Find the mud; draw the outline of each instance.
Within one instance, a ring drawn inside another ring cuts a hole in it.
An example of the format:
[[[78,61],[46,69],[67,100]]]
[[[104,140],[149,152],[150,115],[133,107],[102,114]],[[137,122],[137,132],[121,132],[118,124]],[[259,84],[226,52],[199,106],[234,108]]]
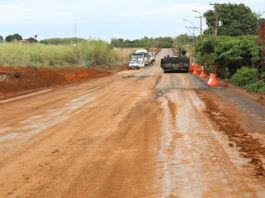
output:
[[[200,91],[199,96],[203,99],[206,104],[206,112],[211,120],[214,121],[220,131],[224,132],[229,138],[232,143],[229,144],[229,146],[236,146],[244,157],[250,160],[249,163],[254,165],[255,175],[265,177],[265,160],[264,162],[265,156],[265,146],[261,143],[261,139],[253,137],[247,130],[242,127],[245,123],[240,123],[237,121],[239,115],[241,114],[237,114],[237,120],[235,117],[235,114],[232,113],[235,112],[235,107],[234,107],[228,103],[224,103],[221,99],[214,94],[210,92],[204,92]],[[260,137],[265,139],[265,133]],[[262,127],[261,130],[265,130]]]
[[[258,173],[255,169],[260,161],[242,156],[245,152],[239,152],[236,142],[230,141],[227,135],[221,131],[205,112],[207,108],[204,100],[197,91],[208,92],[203,83],[188,74],[164,74],[159,65],[159,58],[172,53],[171,49],[163,49],[158,55],[158,59],[155,65],[138,70],[126,70],[109,76],[80,81],[23,96],[0,101],[0,197],[15,198],[48,197],[77,198],[135,198],[202,197],[225,197],[252,198],[265,196],[265,183],[262,176],[254,176]],[[262,140],[263,134],[256,134],[253,138]],[[258,149],[253,145],[249,145],[249,149],[253,148]],[[213,99],[210,95],[201,95]],[[229,112],[232,108],[223,110]],[[265,146],[265,141],[259,142]]]

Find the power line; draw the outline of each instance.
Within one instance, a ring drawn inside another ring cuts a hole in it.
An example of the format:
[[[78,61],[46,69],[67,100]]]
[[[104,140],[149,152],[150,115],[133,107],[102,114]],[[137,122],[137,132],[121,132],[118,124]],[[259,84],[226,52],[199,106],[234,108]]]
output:
[[[191,32],[190,30],[193,30],[192,36],[193,42],[191,52],[191,62],[193,62],[194,51],[193,47],[194,49],[195,37],[195,31],[198,29],[200,29],[200,27],[192,26],[188,27],[184,27],[186,28]]]

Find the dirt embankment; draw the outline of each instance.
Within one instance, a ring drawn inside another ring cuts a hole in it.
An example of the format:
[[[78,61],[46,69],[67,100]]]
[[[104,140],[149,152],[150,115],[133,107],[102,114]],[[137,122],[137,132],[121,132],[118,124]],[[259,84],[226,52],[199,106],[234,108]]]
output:
[[[77,81],[82,79],[91,78],[103,77],[104,76],[111,75],[111,72],[107,71],[88,68],[51,68],[21,67],[22,66],[14,67],[10,67],[0,66],[0,99],[8,98],[30,92],[30,91],[38,89],[52,86],[57,85],[64,84]]]
[[[204,92],[199,92],[199,96],[203,99],[206,105],[206,112],[211,120],[214,121],[219,130],[225,133],[228,137],[231,142],[229,146],[233,147],[234,146],[238,148],[242,156],[251,160],[248,162],[254,166],[255,176],[261,176],[265,177],[265,147],[262,141],[259,137],[255,137],[244,127],[244,123],[239,122],[238,120],[244,120],[243,115],[238,113],[236,109],[230,104],[222,100],[213,93],[209,92],[208,93]]]

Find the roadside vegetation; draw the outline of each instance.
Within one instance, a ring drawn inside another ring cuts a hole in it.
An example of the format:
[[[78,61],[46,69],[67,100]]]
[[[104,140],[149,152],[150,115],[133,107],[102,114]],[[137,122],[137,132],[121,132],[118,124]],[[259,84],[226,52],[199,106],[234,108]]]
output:
[[[201,41],[196,42],[196,52],[195,50],[196,61],[200,64],[208,66],[208,71],[212,73],[217,73],[219,77],[231,82],[237,86],[256,92],[265,93],[265,72],[264,63],[262,63],[262,59],[261,52],[262,47],[258,44],[257,40],[258,36],[247,36],[233,37],[229,36],[209,37],[205,36]]]
[[[0,43],[0,65],[13,66],[51,66],[56,67],[69,66],[88,67],[95,66],[119,64],[123,64],[129,61],[130,50],[120,49],[114,49],[106,42],[98,40],[93,40],[87,41],[78,42],[72,45],[68,44],[62,44],[58,45],[52,44],[35,43],[21,44],[17,42],[12,42]]]
[[[194,55],[197,63],[202,65],[206,65],[210,73],[217,73],[218,76],[232,83],[237,86],[256,92],[265,94],[265,65],[264,61],[265,49],[265,20],[261,19],[259,15],[251,11],[250,8],[242,4],[222,4],[214,7],[218,14],[218,20],[222,21],[223,25],[218,28],[218,36],[214,35],[216,34],[213,27],[215,27],[216,12],[212,11],[207,11],[204,15],[208,28],[204,32],[203,36],[196,38]]]

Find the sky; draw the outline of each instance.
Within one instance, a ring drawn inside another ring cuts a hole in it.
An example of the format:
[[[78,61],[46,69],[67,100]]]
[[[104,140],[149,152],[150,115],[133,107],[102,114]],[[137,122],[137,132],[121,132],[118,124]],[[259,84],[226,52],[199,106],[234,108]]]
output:
[[[194,25],[199,27],[199,19],[194,17],[200,16],[191,10],[196,10],[202,13],[213,8],[210,4],[214,2],[199,0],[44,0],[0,0],[0,35],[5,36],[16,33],[20,34],[25,38],[31,37],[37,34],[39,39],[58,37],[74,37],[103,39],[108,41],[112,38],[137,39],[146,36],[150,37],[167,36],[173,37],[183,33],[191,34],[186,27]],[[265,11],[265,0],[231,0],[229,1],[219,0],[218,3],[243,3],[251,8],[253,11],[261,13]],[[202,29],[206,28],[205,21]],[[184,21],[185,18],[191,22]]]

